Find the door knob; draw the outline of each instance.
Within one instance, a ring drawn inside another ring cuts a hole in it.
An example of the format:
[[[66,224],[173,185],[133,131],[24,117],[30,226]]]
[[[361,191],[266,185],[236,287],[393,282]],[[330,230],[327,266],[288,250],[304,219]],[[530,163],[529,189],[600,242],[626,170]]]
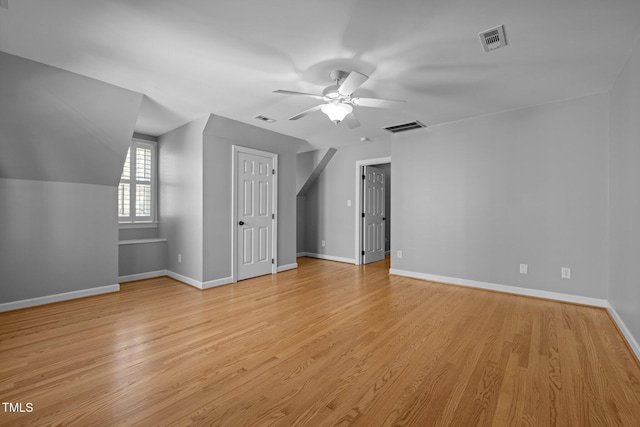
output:
[[[245,224],[244,221],[239,221],[239,225],[241,226]]]

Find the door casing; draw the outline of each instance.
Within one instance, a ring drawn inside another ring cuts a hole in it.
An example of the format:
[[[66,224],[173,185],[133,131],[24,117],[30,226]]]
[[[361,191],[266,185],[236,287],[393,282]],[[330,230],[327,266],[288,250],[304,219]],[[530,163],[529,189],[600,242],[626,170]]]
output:
[[[362,167],[368,165],[375,165],[379,164],[392,163],[390,155],[389,157],[376,158],[356,161],[355,168],[356,191],[355,200],[355,257],[354,255],[355,265],[359,265],[363,263],[362,248],[362,235],[361,216],[363,207],[362,204],[362,198],[364,189],[362,177]]]

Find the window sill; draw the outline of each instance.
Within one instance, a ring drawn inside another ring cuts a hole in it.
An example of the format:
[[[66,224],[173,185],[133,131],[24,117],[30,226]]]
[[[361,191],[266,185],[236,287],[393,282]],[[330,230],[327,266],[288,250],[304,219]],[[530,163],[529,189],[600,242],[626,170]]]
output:
[[[138,222],[134,223],[128,222],[120,222],[118,225],[120,229],[125,229],[146,228],[157,228],[158,226],[158,222]]]
[[[143,239],[125,240],[119,241],[119,245],[131,245],[138,244],[157,243],[166,242],[167,240],[168,239],[160,238],[152,238],[148,239]]]

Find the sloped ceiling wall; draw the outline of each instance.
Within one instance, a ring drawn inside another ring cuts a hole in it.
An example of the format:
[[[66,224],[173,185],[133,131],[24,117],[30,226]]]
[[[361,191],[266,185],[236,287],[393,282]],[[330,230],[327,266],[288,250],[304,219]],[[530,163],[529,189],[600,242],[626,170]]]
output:
[[[130,143],[143,95],[73,73],[5,53],[0,52],[0,166],[0,178],[80,183],[117,186],[128,147]]]

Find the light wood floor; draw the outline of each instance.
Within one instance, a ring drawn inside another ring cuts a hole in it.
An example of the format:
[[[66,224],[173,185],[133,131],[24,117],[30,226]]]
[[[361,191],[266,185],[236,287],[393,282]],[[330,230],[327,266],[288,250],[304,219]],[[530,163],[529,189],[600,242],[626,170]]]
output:
[[[605,310],[439,284],[388,275],[388,261],[362,267],[301,257],[299,269],[203,291],[165,278],[126,283],[118,293],[0,314],[0,397],[3,402],[32,402],[34,412],[19,414],[0,413],[0,425],[218,425],[233,426],[256,425],[344,425],[379,426],[388,425],[603,426],[640,426],[640,367]]]

